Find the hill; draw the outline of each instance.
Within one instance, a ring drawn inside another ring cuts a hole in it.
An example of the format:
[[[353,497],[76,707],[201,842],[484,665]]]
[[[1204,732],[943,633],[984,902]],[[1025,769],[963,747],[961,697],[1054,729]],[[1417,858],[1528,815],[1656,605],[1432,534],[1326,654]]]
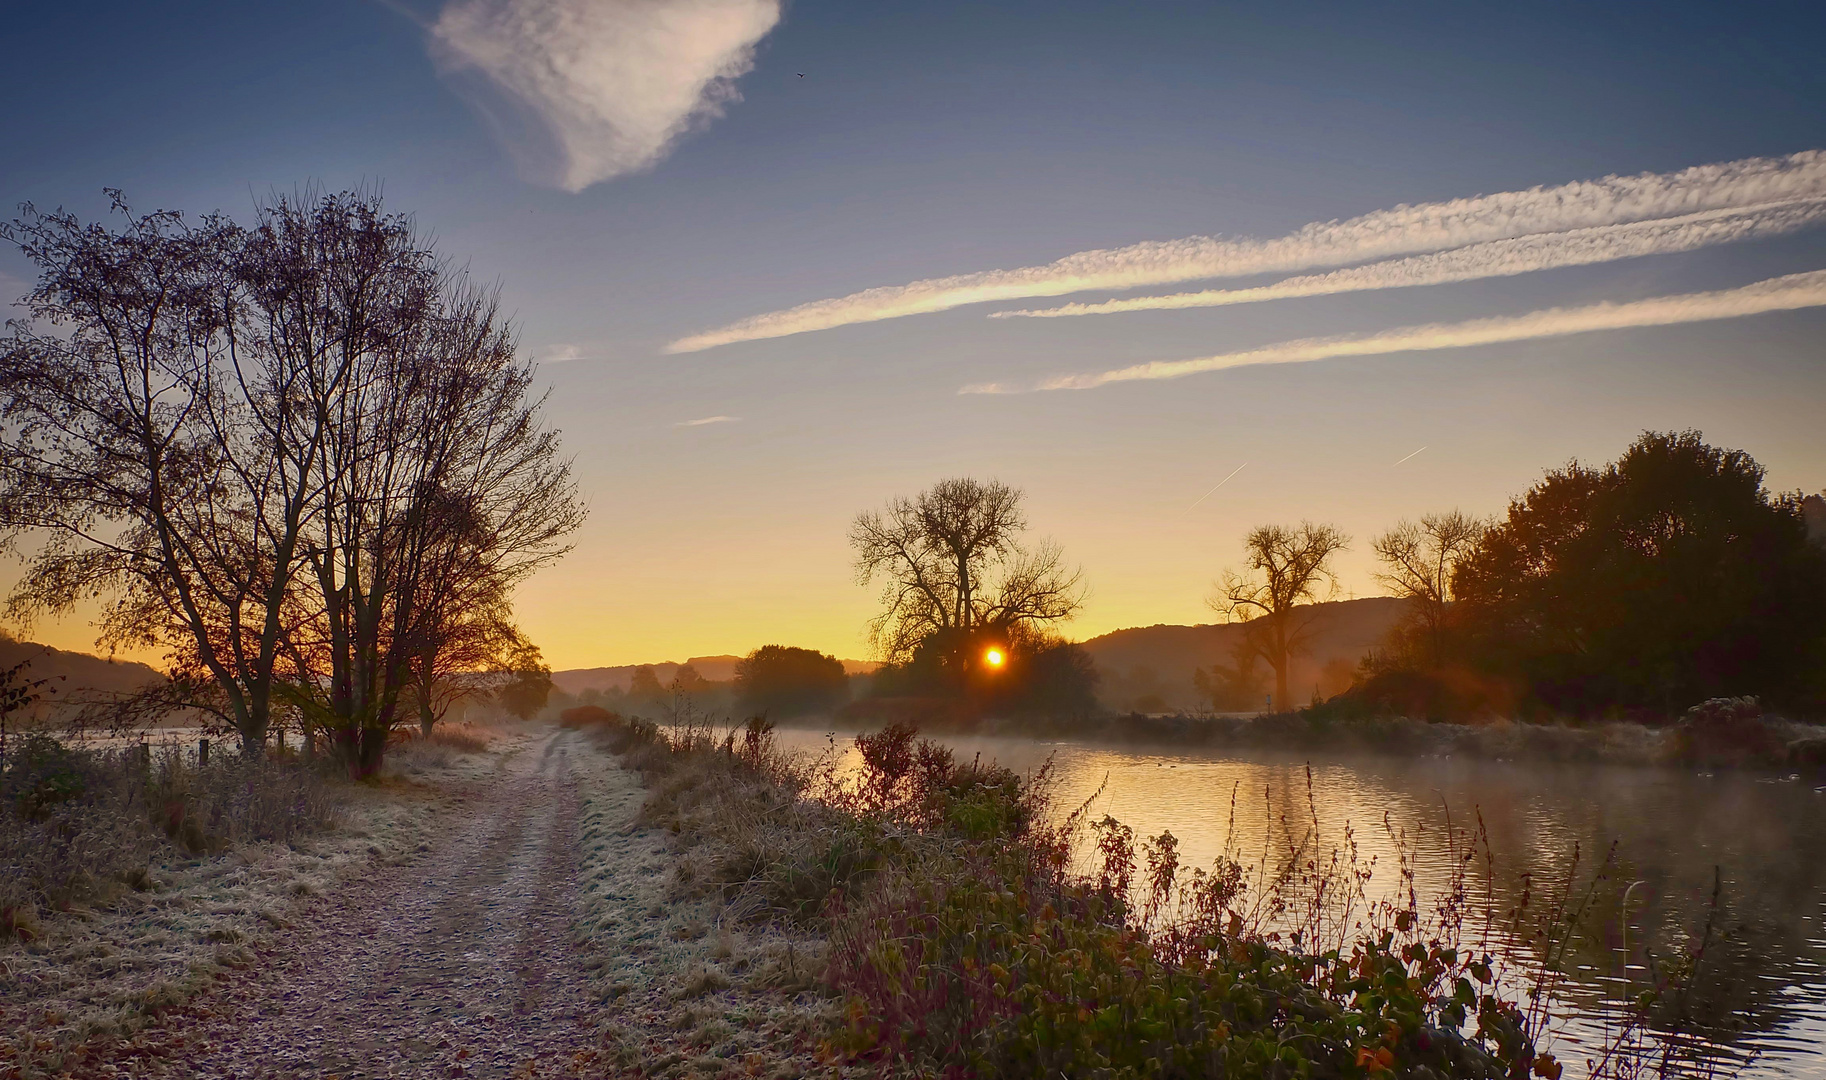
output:
[[[1079,643],[1095,662],[1102,679],[1098,694],[1111,709],[1148,712],[1203,706],[1192,681],[1195,669],[1228,662],[1244,631],[1240,624],[1162,625],[1117,630]],[[1401,614],[1404,601],[1388,596],[1316,604],[1314,631],[1308,653],[1297,657],[1289,673],[1294,706],[1308,702],[1316,691],[1327,695],[1344,689],[1345,675],[1376,645]]]
[[[554,687],[574,696],[586,690],[625,690],[629,687],[635,670],[641,666],[651,666],[661,685],[669,683],[682,664],[668,661],[645,665],[625,665],[555,671],[552,675]],[[683,663],[691,665],[701,677],[712,682],[729,682],[733,680],[735,665],[744,658],[733,654],[687,658]],[[852,675],[872,673],[879,665],[873,661],[842,660],[846,673]]]
[[[8,669],[24,661],[30,663],[23,673],[26,679],[52,678],[48,693],[26,716],[29,722],[34,716],[39,721],[61,715],[58,705],[88,693],[114,694],[131,692],[164,680],[164,676],[146,664],[130,661],[116,660],[20,640],[0,631],[0,670]]]
[[[36,643],[21,641],[0,631],[0,669],[9,668],[23,661],[30,661],[25,673],[28,678],[63,677],[56,687],[59,694],[77,690],[112,692],[132,691],[164,679],[160,673],[143,663],[105,658],[85,653],[67,651]]]

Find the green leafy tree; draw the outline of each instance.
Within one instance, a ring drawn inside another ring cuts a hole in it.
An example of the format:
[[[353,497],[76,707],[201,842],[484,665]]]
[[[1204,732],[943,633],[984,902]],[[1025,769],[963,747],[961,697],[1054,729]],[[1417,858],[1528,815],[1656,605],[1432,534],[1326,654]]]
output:
[[[1598,469],[1575,462],[1549,473],[1509,507],[1507,517],[1488,531],[1452,581],[1469,615],[1483,664],[1518,676],[1539,703],[1558,710],[1586,714],[1620,706],[1672,714],[1704,698],[1755,694],[1801,706],[1821,703],[1820,664],[1826,642],[1826,552],[1809,542],[1799,494],[1773,494],[1764,487],[1764,470],[1747,453],[1708,446],[1697,431],[1644,434],[1615,462]]]

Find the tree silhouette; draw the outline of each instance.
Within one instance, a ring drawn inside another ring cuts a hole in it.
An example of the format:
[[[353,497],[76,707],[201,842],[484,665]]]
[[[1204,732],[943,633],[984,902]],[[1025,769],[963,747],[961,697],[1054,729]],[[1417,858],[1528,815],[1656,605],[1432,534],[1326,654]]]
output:
[[[1226,571],[1210,606],[1229,621],[1246,624],[1245,641],[1275,672],[1274,706],[1286,712],[1291,706],[1288,687],[1288,670],[1292,657],[1304,648],[1311,629],[1311,615],[1300,610],[1336,592],[1336,579],[1330,564],[1336,554],[1347,546],[1350,538],[1333,526],[1303,522],[1297,527],[1266,525],[1254,529],[1245,537],[1246,569],[1241,573]]]
[[[1022,493],[999,482],[949,478],[914,497],[892,499],[884,510],[859,513],[849,532],[859,584],[883,580],[882,612],[870,625],[870,641],[878,655],[891,662],[907,662],[922,645],[937,636],[963,650],[984,636],[1008,636],[1071,618],[1082,607],[1081,573],[1065,566],[1059,546],[1045,541],[1026,548],[1019,540],[1028,525],[1020,509]]]
[[[1468,611],[1485,665],[1521,677],[1539,701],[1558,710],[1586,713],[1617,705],[1672,714],[1708,697],[1755,694],[1798,705],[1821,703],[1821,660],[1826,657],[1826,551],[1809,542],[1799,494],[1772,494],[1763,487],[1764,470],[1747,453],[1708,446],[1697,431],[1643,434],[1618,461],[1599,469],[1574,463],[1548,473],[1510,506],[1506,518],[1489,530],[1453,581]]]
[[[849,698],[848,676],[838,658],[807,649],[769,644],[756,650],[737,663],[734,675],[734,687],[738,705],[748,713],[783,718],[831,712]]]

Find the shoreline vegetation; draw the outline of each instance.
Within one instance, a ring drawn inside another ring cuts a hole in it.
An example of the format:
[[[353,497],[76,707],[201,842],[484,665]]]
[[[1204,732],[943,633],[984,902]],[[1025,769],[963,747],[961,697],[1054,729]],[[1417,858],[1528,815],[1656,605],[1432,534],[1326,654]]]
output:
[[[720,899],[723,925],[782,927],[789,938],[814,939],[822,1000],[802,994],[805,1030],[815,1038],[823,1076],[863,1065],[871,1075],[991,1076],[1557,1077],[1555,996],[1565,956],[1617,886],[1609,859],[1539,885],[1520,904],[1496,900],[1494,861],[1477,827],[1428,838],[1397,836],[1399,888],[1372,896],[1373,866],[1349,849],[1319,850],[1316,823],[1282,820],[1252,862],[1237,843],[1211,867],[1182,867],[1172,834],[1140,839],[1119,822],[1053,807],[1048,771],[1024,777],[980,758],[965,762],[903,723],[855,737],[861,771],[840,775],[831,756],[816,760],[782,753],[764,719],[722,732],[701,719],[665,726],[587,706],[566,711],[564,725],[584,730],[643,777],[649,796],[641,819],[676,838],[675,895]],[[1600,1047],[1586,1045],[1581,1072],[1594,1077],[1672,1075],[1697,1067],[1681,1040],[1650,1032],[1682,1032],[1685,996],[1712,935],[1711,923],[1693,928],[1689,953],[1654,963],[1625,990]],[[1422,843],[1447,845],[1457,872],[1437,895],[1419,893],[1413,863]]]
[[[1410,758],[1462,758],[1646,766],[1794,770],[1811,774],[1826,772],[1826,726],[1765,714],[1754,698],[1718,699],[1696,706],[1676,723],[1658,727],[1627,720],[1549,723],[1495,718],[1473,723],[1423,720],[1397,715],[1354,715],[1341,705],[1325,704],[1286,714],[1239,715],[1175,713],[1118,715],[974,717],[944,699],[883,699],[859,700],[837,714],[832,722],[857,730],[888,723],[910,724],[935,734],[1063,739],[1110,746],[1161,746],[1200,751],[1261,749],[1380,754]]]

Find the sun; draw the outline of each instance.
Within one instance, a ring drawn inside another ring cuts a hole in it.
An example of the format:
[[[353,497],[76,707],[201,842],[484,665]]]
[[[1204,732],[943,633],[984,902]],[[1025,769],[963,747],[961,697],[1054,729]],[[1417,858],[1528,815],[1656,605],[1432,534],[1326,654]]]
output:
[[[989,648],[985,654],[985,660],[989,667],[994,668],[1000,668],[1006,663],[1006,655],[999,648]]]

